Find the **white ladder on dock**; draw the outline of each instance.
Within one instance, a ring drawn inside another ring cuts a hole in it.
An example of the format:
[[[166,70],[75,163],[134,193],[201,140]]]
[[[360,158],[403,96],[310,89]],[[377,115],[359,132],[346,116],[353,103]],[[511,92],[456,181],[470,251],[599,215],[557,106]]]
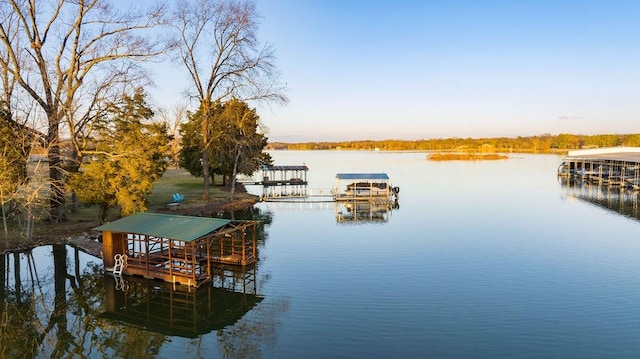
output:
[[[113,271],[114,276],[119,276],[121,275],[123,270],[127,265],[127,258],[128,258],[126,254],[118,254],[114,255],[115,263]]]

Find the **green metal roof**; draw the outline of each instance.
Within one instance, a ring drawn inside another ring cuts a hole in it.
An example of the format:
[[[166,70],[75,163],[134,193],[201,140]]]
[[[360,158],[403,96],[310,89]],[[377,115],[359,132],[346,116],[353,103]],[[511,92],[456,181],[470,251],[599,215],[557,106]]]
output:
[[[162,238],[181,240],[187,242],[195,240],[208,234],[226,225],[232,221],[224,219],[174,215],[154,213],[136,213],[136,214],[113,221],[94,228],[94,230],[149,235]]]

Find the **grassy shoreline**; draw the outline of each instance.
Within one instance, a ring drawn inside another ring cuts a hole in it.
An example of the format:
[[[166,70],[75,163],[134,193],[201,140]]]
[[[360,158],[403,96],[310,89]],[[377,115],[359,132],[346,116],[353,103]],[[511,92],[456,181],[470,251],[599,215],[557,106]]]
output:
[[[248,194],[242,185],[237,185],[234,200],[230,200],[230,192],[228,187],[214,185],[210,186],[210,200],[205,202],[202,198],[203,191],[202,178],[193,177],[187,170],[171,168],[154,185],[153,190],[148,199],[147,212],[208,216],[212,216],[220,212],[237,210],[250,207],[259,201],[259,196]],[[72,238],[90,235],[93,228],[99,225],[98,212],[98,206],[88,206],[80,204],[77,211],[69,211],[67,220],[60,223],[47,223],[41,220],[36,223],[32,238],[27,241],[14,223],[11,224],[9,236],[0,240],[0,252],[25,249],[48,244],[65,243]],[[172,202],[172,195],[177,192],[185,196],[180,208],[172,210],[166,205]],[[106,220],[111,221],[120,217],[118,208],[112,208]],[[5,237],[3,233],[0,237]]]

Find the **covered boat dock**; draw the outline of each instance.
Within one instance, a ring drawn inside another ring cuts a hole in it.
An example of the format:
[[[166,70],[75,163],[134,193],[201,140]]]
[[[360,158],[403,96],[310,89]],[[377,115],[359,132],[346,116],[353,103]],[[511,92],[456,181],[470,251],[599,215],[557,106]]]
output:
[[[569,151],[568,155],[563,158],[562,162],[558,168],[558,175],[563,176],[580,178],[587,181],[620,186],[636,190],[640,190],[640,148],[634,147],[614,147],[609,148]]]
[[[374,200],[389,200],[394,197],[399,193],[399,187],[391,187],[389,176],[385,173],[338,173],[335,178],[334,197],[336,201],[365,201],[369,199]],[[344,192],[341,191],[344,187]]]
[[[102,232],[102,245],[104,266],[106,271],[116,274],[134,275],[197,287],[204,283],[211,281],[216,265],[226,264],[243,266],[257,262],[257,240],[256,236],[258,221],[233,221],[225,219],[196,217],[151,213],[138,213],[103,225],[93,229]]]
[[[307,178],[308,166],[304,165],[284,165],[280,166],[274,165],[269,165],[265,166],[261,169],[262,173],[262,185],[265,186],[299,185],[304,185],[308,184]]]
[[[308,166],[304,165],[291,165],[281,166],[271,165],[262,167],[262,180],[263,190],[262,199],[266,200],[270,198],[301,198],[307,196],[307,186],[308,182],[307,178]]]
[[[263,189],[262,199],[265,200],[276,198],[303,198],[308,196],[307,188],[308,182],[307,175],[309,168],[304,164],[300,165],[264,165],[252,176],[248,178],[238,178],[237,181],[245,185],[260,185]]]

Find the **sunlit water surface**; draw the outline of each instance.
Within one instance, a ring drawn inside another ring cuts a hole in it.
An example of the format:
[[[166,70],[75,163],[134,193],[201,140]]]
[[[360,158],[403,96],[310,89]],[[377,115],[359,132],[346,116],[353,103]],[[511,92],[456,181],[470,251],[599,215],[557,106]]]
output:
[[[104,311],[104,288],[90,297],[92,310],[81,310],[73,286],[67,284],[68,336],[58,336],[58,328],[38,347],[40,356],[49,357],[64,340],[76,343],[62,346],[62,352],[75,353],[80,357],[127,356],[126,350],[99,337],[117,338],[133,331],[138,337],[139,352],[148,357],[190,358],[194,357],[299,358],[522,358],[559,357],[568,358],[637,357],[640,349],[640,222],[633,216],[634,204],[621,204],[626,197],[605,198],[598,203],[578,194],[593,188],[586,184],[567,189],[555,175],[561,158],[553,155],[511,155],[509,160],[477,162],[429,162],[425,153],[323,151],[272,151],[276,165],[308,165],[309,191],[333,187],[336,172],[386,172],[400,191],[398,206],[380,220],[338,221],[340,208],[331,203],[260,203],[255,207],[268,219],[254,275],[258,303],[233,324],[191,337],[163,334],[122,321],[95,318]],[[34,250],[36,272],[52,273],[51,246]],[[88,261],[101,262],[81,253],[76,256],[69,247],[67,267],[86,271]],[[53,285],[46,281],[41,291],[53,293]],[[624,215],[615,210],[624,206],[632,213]],[[248,186],[248,190],[260,195],[262,188]],[[31,270],[23,260],[22,277]],[[86,320],[96,327],[74,324]],[[85,285],[102,286],[102,279]],[[47,325],[49,316],[40,318]],[[14,294],[4,294],[11,301]]]

